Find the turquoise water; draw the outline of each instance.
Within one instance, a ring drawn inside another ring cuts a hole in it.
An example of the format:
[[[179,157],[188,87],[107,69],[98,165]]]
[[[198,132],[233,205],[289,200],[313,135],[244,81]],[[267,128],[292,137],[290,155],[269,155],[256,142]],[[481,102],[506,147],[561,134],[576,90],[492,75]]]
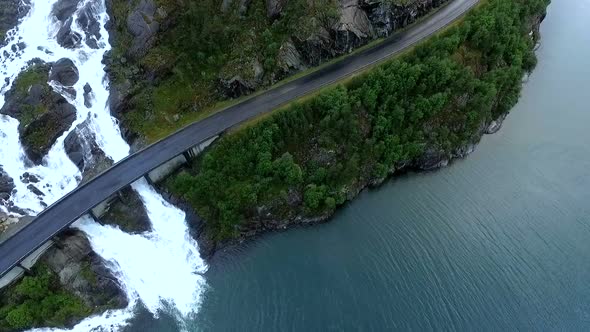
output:
[[[541,30],[542,42],[538,52],[539,64],[524,88],[521,99],[498,134],[486,137],[472,155],[436,172],[405,175],[388,182],[378,189],[367,192],[338,212],[330,223],[266,235],[242,246],[217,254],[206,275],[209,288],[199,313],[185,328],[217,331],[426,330],[589,330],[590,326],[590,109],[587,102],[590,91],[590,0],[554,0]],[[152,320],[140,312],[129,331],[175,331],[179,329],[166,314]]]

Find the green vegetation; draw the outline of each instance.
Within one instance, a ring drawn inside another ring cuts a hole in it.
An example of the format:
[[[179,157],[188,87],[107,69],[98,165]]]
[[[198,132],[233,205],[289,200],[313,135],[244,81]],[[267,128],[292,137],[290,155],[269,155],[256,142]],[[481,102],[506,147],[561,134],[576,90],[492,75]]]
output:
[[[27,103],[20,103],[18,116],[21,126],[25,127],[35,120],[40,115],[47,112],[46,99],[50,99],[51,88],[47,83],[49,71],[47,66],[38,64],[34,64],[24,71],[19,74],[14,83],[14,92],[16,95],[11,99],[25,101],[32,87],[37,86],[40,90],[41,103],[37,105],[31,105]]]
[[[18,284],[1,293],[0,302],[0,331],[7,331],[22,330],[37,327],[62,327],[68,325],[75,319],[88,316],[91,312],[90,308],[86,306],[80,298],[64,290],[59,283],[56,275],[43,265],[34,268],[33,275],[24,277]]]
[[[463,22],[424,43],[402,57],[383,64],[344,85],[329,89],[301,103],[292,105],[222,138],[193,164],[192,168],[168,179],[166,187],[174,194],[188,201],[207,221],[208,232],[214,240],[230,239],[266,220],[292,220],[298,216],[312,217],[329,215],[335,208],[368,184],[378,183],[398,168],[421,163],[426,159],[449,159],[460,148],[478,141],[486,124],[509,111],[518,100],[523,73],[533,69],[536,63],[530,31],[548,4],[548,0],[490,0],[468,14]]]
[[[134,111],[124,114],[126,124],[134,131],[143,135],[151,141],[177,129],[181,123],[185,123],[224,98],[219,91],[221,79],[229,79],[238,76],[244,80],[267,85],[289,74],[283,70],[279,55],[280,48],[294,35],[306,36],[324,26],[332,24],[338,18],[337,2],[333,0],[290,0],[278,18],[268,18],[265,0],[253,0],[245,12],[240,7],[240,1],[233,1],[229,7],[222,11],[220,1],[213,0],[191,1],[181,6],[177,1],[156,0],[157,5],[165,15],[156,14],[155,19],[162,23],[163,32],[159,33],[154,47],[138,59],[126,59],[121,62],[132,39],[126,28],[126,18],[134,3],[129,6],[127,1],[115,0],[113,6],[117,36],[117,44],[113,52],[115,80],[121,82],[132,77],[134,89],[129,108]],[[144,78],[157,76],[156,80]]]

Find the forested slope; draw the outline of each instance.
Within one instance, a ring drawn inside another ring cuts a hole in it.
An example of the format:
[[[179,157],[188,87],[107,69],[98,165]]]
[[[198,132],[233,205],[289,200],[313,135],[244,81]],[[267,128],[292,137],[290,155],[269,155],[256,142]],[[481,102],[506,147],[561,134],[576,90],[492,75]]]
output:
[[[364,187],[381,183],[387,176],[404,169],[432,169],[446,165],[451,159],[468,155],[485,132],[493,132],[518,99],[523,75],[534,68],[536,60],[533,50],[538,36],[538,28],[549,0],[488,0],[459,23],[400,58],[388,62],[349,83],[332,88],[306,101],[289,107],[224,137],[192,164],[192,168],[169,179],[165,187],[175,196],[189,202],[206,221],[200,240],[200,245],[213,249],[216,243],[251,235],[264,230],[280,228],[293,223],[314,222],[324,220],[332,214],[336,207],[351,199]]]

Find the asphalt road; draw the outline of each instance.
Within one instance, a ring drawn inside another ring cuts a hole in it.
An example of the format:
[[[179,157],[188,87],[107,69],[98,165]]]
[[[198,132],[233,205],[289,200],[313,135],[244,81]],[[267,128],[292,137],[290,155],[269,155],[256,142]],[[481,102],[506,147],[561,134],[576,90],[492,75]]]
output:
[[[308,75],[266,92],[190,125],[169,136],[122,160],[89,182],[77,188],[44,210],[27,226],[0,244],[0,277],[6,273],[43,244],[104,200],[158,166],[205,140],[221,133],[228,129],[256,116],[270,111],[288,102],[343,78],[399,52],[429,36],[458,18],[480,0],[454,0],[422,22],[372,48],[356,54]]]

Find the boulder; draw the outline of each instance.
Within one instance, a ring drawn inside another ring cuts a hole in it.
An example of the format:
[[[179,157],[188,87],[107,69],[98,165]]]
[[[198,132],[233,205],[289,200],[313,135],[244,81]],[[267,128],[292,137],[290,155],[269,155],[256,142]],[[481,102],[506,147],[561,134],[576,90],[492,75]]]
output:
[[[486,126],[484,133],[487,134],[494,134],[498,132],[501,128],[504,121],[508,114],[507,113],[502,115],[497,119],[492,121],[491,122],[490,124]]]
[[[100,28],[100,24],[96,19],[98,11],[98,7],[101,4],[94,1],[92,1],[85,4],[80,11],[76,20],[77,24],[81,27],[85,34],[86,38],[86,43],[89,47],[94,49],[98,49],[97,41],[101,39]]]
[[[36,164],[40,164],[42,159],[47,153],[51,147],[55,142],[65,131],[69,129],[76,117],[76,111],[75,107],[68,103],[63,97],[59,96],[47,112],[44,113],[24,128],[21,133],[21,140],[24,150],[31,161]]]
[[[417,169],[428,171],[447,166],[449,162],[449,157],[443,152],[445,151],[438,150],[434,148],[428,148],[421,157],[417,158],[414,165]]]
[[[73,19],[69,18],[63,23],[57,33],[56,38],[58,44],[65,48],[70,48],[70,49],[79,47],[82,39],[82,36],[78,32],[72,31],[71,27]]]
[[[13,179],[3,170],[1,166],[0,167],[0,202],[4,200],[8,200],[12,192],[15,187]]]
[[[28,189],[36,195],[39,196],[45,196],[45,194],[34,185],[32,184],[28,184],[27,186],[27,190]]]
[[[139,2],[131,12],[127,18],[127,29],[133,38],[127,53],[132,57],[137,59],[145,55],[155,41],[155,37],[159,30],[160,26],[159,22],[153,18],[156,13],[157,7],[153,0],[140,0]]]
[[[106,262],[96,254],[92,250],[89,242],[82,232],[75,230],[68,230],[58,236],[57,243],[42,256],[41,261],[47,265],[49,269],[56,273],[62,286],[77,295],[91,308],[103,307],[112,308],[124,308],[128,302],[126,295],[115,277],[106,266]]]
[[[87,83],[86,83],[83,88],[84,92],[83,96],[84,100],[84,103],[85,107],[90,108],[92,107],[92,102],[94,98],[93,95],[91,86]]]
[[[59,0],[53,5],[52,9],[51,14],[55,16],[58,20],[63,22],[72,17],[78,6],[81,0]]]
[[[374,36],[371,24],[366,13],[358,4],[356,0],[342,0],[341,6],[341,15],[339,21],[334,29],[335,48],[338,53],[344,53],[352,51],[353,49],[365,44],[370,39]]]
[[[96,143],[96,138],[94,133],[89,127],[89,119],[88,119],[78,125],[65,137],[64,144],[65,152],[73,163],[77,166],[82,173],[83,177],[82,182],[86,182],[99,173],[111,166],[113,162],[109,157],[108,158]]]
[[[5,95],[5,104],[0,110],[0,114],[6,114],[20,121],[19,128],[20,139],[26,154],[33,163],[39,164],[44,156],[55,142],[71,125],[76,117],[76,110],[74,106],[68,103],[66,99],[50,87],[47,83],[50,68],[48,64],[38,61],[33,61],[26,70],[19,75],[11,88]]]
[[[73,86],[79,79],[79,72],[73,61],[67,58],[62,58],[57,61],[52,65],[51,70],[49,76],[49,81],[55,81],[59,83],[64,86]]]
[[[37,183],[40,181],[38,177],[35,175],[28,172],[24,172],[20,177],[21,181],[26,184],[31,183]]]
[[[285,75],[290,73],[299,71],[305,68],[304,64],[302,63],[302,59],[301,55],[294,45],[292,41],[289,40],[280,46],[278,57],[278,64]]]
[[[142,201],[136,191],[129,187],[119,191],[118,198],[111,203],[107,212],[100,218],[102,223],[119,226],[124,231],[128,233],[139,233],[146,232],[151,230],[151,223]]]
[[[295,46],[299,51],[306,63],[312,66],[316,66],[328,59],[332,58],[337,55],[337,54],[334,48],[334,42],[331,37],[330,32],[324,28],[320,28],[317,32],[304,38],[298,37],[294,39]]]

